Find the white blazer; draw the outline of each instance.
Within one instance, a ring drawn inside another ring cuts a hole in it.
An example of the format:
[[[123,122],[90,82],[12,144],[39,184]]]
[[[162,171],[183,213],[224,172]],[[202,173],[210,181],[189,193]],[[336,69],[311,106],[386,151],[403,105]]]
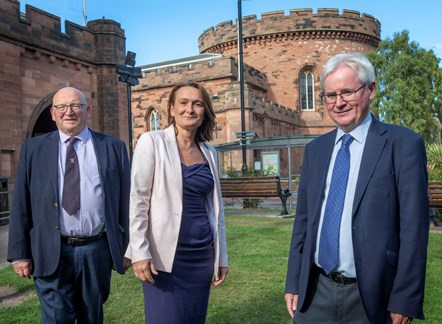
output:
[[[175,255],[182,216],[183,202],[183,191],[181,163],[173,125],[166,129],[143,133],[137,143],[133,157],[131,175],[130,210],[130,246],[126,254],[133,262],[148,259],[153,259],[157,270],[171,272]],[[218,274],[218,268],[228,266],[224,217],[224,211],[218,172],[216,150],[205,142],[199,144],[200,148],[208,162],[214,179],[214,189],[207,197],[207,202],[206,206],[214,239],[215,252],[214,273],[216,278]]]

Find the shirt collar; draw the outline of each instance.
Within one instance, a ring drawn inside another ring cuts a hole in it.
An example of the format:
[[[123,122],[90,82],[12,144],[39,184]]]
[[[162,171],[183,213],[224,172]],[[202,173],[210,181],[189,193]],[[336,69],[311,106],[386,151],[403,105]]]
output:
[[[362,143],[364,142],[367,136],[370,125],[372,120],[372,116],[371,113],[368,113],[364,120],[354,129],[349,133],[357,142]],[[335,141],[335,145],[339,142],[344,134],[346,134],[344,131],[339,128],[338,127]]]
[[[85,128],[85,129],[75,136],[81,140],[81,142],[86,143],[89,138],[91,137],[91,133],[88,127]],[[64,133],[59,130],[59,134],[61,143],[65,143],[71,136],[68,135]]]

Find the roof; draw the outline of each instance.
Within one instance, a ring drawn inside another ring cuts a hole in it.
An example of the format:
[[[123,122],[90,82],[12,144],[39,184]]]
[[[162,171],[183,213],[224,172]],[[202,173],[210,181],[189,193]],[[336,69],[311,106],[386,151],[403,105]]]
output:
[[[250,143],[246,144],[246,149],[251,150],[273,148],[298,147],[303,147],[319,135],[303,135],[295,134],[297,135],[277,136],[250,139]],[[242,146],[240,145],[240,141],[235,141],[214,146],[216,150],[221,152],[228,151],[241,150]]]
[[[215,59],[219,58],[223,56],[222,54],[216,54],[204,53],[206,54],[201,54],[193,56],[186,57],[172,60],[164,61],[156,63],[145,65],[140,66],[141,70],[144,71],[152,70],[169,66],[186,64]]]

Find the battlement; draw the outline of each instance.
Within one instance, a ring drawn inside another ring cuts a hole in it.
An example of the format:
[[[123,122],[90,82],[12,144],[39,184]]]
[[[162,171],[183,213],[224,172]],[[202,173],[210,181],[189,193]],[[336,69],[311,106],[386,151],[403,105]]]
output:
[[[100,36],[107,35],[111,35],[114,39],[113,43],[120,43],[124,44],[125,40],[124,30],[121,28],[120,24],[112,20],[104,19],[96,20],[89,22],[86,27],[81,26],[69,21],[65,21],[65,33],[61,29],[61,18],[27,4],[25,13],[20,12],[20,5],[19,1],[13,0],[0,0],[0,6],[2,9],[0,12],[0,40],[11,40],[20,42],[25,48],[41,52],[59,53],[65,57],[73,57],[80,58],[84,61],[91,63],[109,63],[121,58],[114,57],[115,53],[110,56],[104,47],[105,42],[100,42]]]
[[[371,15],[351,10],[343,10],[341,15],[338,9],[318,9],[317,13],[313,13],[312,9],[296,9],[290,10],[290,14],[286,16],[284,11],[275,11],[263,13],[260,20],[254,15],[243,17],[242,22],[244,43],[267,37],[274,38],[281,36],[285,38],[294,34],[304,35],[308,33],[310,38],[326,38],[341,37],[341,35],[357,34],[367,42],[377,43],[380,39],[381,26],[379,21]],[[237,40],[237,24],[233,25],[232,21],[227,21],[210,28],[206,29],[200,36],[198,41],[200,52],[209,52],[212,47],[222,47],[222,44],[236,44]]]
[[[248,105],[254,108],[254,114],[259,114],[264,116],[282,121],[289,121],[293,122],[293,120],[298,120],[299,117],[298,112],[290,108],[274,102],[268,101],[261,97],[255,95],[251,95],[249,99]]]
[[[134,91],[136,91],[148,88],[167,87],[181,81],[189,79],[196,81],[202,81],[224,79],[232,79],[236,80],[238,71],[237,62],[234,58],[230,57],[221,57],[198,61],[172,64],[164,66],[160,66],[157,68],[150,66],[149,69],[143,70],[143,77],[140,81],[140,84],[134,87]],[[250,66],[244,64],[244,78],[247,83],[261,89],[266,87],[267,79],[265,74]]]

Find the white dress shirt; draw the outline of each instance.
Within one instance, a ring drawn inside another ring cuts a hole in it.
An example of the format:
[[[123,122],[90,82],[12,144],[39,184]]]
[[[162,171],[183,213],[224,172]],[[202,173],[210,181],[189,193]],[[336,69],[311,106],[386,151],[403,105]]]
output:
[[[352,213],[354,197],[364,148],[368,132],[372,119],[371,115],[369,112],[366,118],[354,129],[349,133],[354,139],[350,146],[350,168],[340,228],[339,247],[339,264],[335,271],[341,272],[344,276],[355,278],[356,274],[354,262],[352,235]],[[321,214],[316,243],[315,262],[319,267],[318,259],[320,236],[324,215],[325,207],[330,186],[334,163],[338,152],[342,143],[341,139],[345,133],[338,127],[334,148],[329,165],[326,183],[324,199],[322,203]]]
[[[74,215],[70,215],[62,208],[61,199],[63,191],[66,152],[69,136],[59,131],[60,136],[59,149],[58,175],[60,201],[59,206],[60,228],[62,236],[87,237],[97,235],[103,230],[104,224],[104,203],[99,172],[97,159],[90,130],[87,127],[76,136],[79,140],[74,145],[78,159],[80,174],[80,208]]]

